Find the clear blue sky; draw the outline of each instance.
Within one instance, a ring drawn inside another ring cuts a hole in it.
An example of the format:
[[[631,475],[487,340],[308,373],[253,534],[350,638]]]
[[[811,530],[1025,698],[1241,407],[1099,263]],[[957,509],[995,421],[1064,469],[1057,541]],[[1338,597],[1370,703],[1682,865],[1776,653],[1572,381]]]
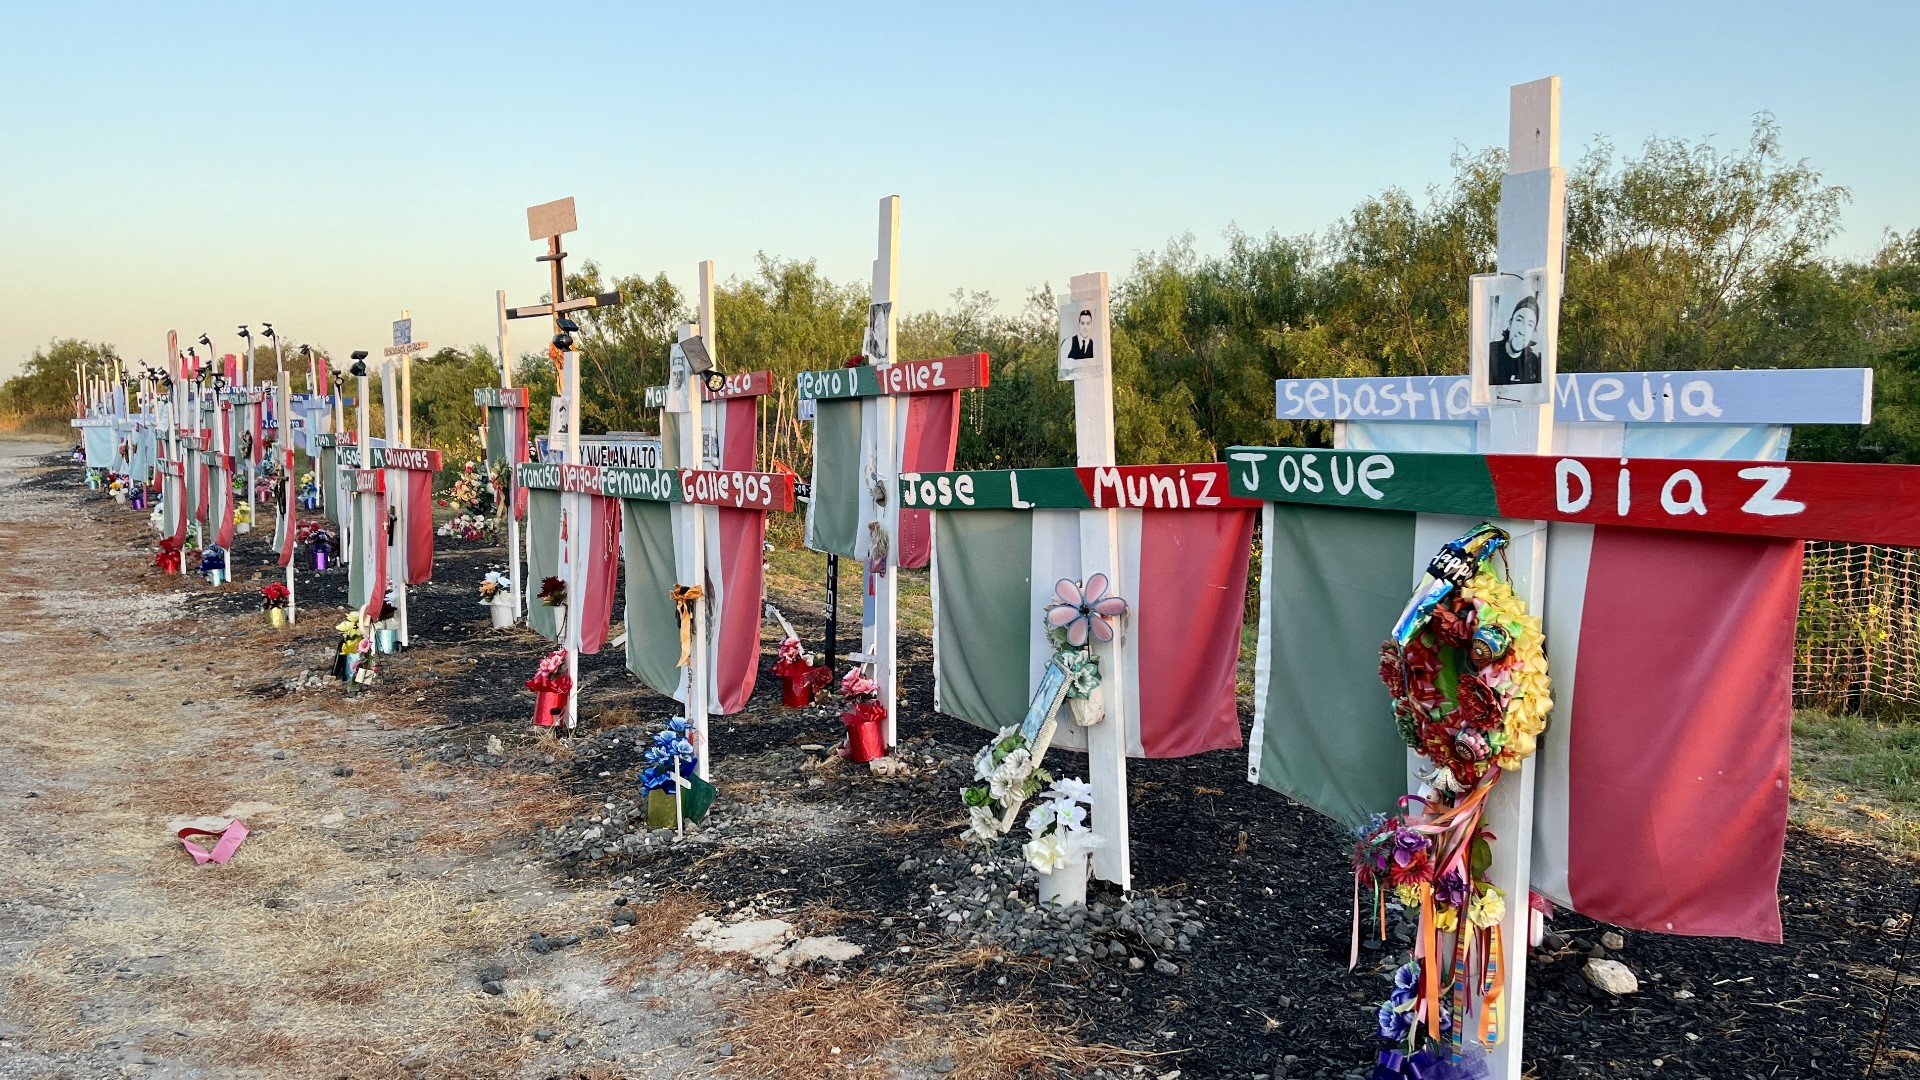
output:
[[[902,305],[936,307],[962,286],[1018,302],[1030,287],[1096,268],[1124,275],[1137,255],[1188,231],[1214,251],[1224,229],[1319,231],[1369,194],[1394,185],[1417,192],[1447,176],[1452,151],[1504,143],[1508,85],[1552,73],[1563,76],[1563,155],[1570,161],[1599,133],[1628,150],[1655,134],[1742,144],[1756,110],[1777,114],[1788,148],[1855,193],[1835,253],[1871,252],[1884,229],[1918,227],[1920,5],[1650,4],[913,4],[390,3],[7,4],[0,62],[0,376],[57,335],[115,342],[127,358],[160,360],[168,327],[234,348],[233,324],[265,320],[336,353],[385,344],[389,322],[410,307],[417,337],[437,344],[493,342],[493,290],[532,303],[546,280],[524,231],[525,206],[574,194],[582,227],[566,246],[620,274],[664,271],[685,286],[698,259],[715,258],[722,278],[750,271],[755,253],[814,259],[836,280],[867,278],[879,196],[902,194]]]

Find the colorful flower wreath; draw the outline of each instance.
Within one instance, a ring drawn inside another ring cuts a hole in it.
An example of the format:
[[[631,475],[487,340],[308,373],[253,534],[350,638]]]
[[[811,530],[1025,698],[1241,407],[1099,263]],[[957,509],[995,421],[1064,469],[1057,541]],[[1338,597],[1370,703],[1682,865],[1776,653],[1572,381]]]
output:
[[[1402,798],[1400,815],[1379,815],[1359,832],[1355,855],[1358,897],[1369,897],[1383,936],[1388,896],[1420,917],[1413,960],[1396,972],[1394,993],[1379,1009],[1379,1034],[1399,1046],[1382,1054],[1373,1076],[1431,1075],[1436,1064],[1459,1069],[1468,1032],[1489,1048],[1504,1037],[1503,989],[1507,959],[1500,933],[1508,898],[1488,877],[1494,836],[1483,824],[1484,800],[1503,771],[1518,767],[1534,750],[1552,705],[1542,629],[1494,565],[1509,535],[1485,523],[1442,548],[1381,650],[1380,675],[1392,695],[1395,722],[1408,746],[1431,762],[1419,793]]]

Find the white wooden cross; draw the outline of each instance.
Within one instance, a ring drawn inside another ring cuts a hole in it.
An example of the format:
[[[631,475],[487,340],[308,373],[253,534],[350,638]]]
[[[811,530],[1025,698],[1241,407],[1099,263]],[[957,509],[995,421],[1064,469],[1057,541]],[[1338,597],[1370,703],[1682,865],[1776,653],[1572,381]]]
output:
[[[1102,272],[1077,275],[1070,280],[1071,310],[1091,310],[1095,345],[1092,359],[1062,360],[1061,376],[1074,384],[1076,450],[1078,467],[1116,466],[1108,274]],[[1130,854],[1126,768],[1127,696],[1123,691],[1105,694],[1107,719],[1084,730],[1087,741],[1089,782],[1093,790],[1092,825],[1107,843],[1093,850],[1093,875],[1130,889]],[[1079,526],[1081,579],[1097,571],[1117,580],[1120,567],[1118,508],[1081,510]],[[1100,665],[1102,682],[1118,690],[1125,686],[1124,655],[1119,636],[1110,643],[1089,642]]]
[[[282,512],[288,517],[284,543],[290,546],[296,545],[298,514],[298,485],[295,471],[296,455],[291,432],[291,388],[290,373],[281,366],[278,370],[278,396],[277,405],[281,428],[280,437],[276,443],[283,470],[281,486],[286,501]],[[285,570],[285,585],[288,591],[287,606],[287,621],[290,626],[297,622],[296,584],[293,560],[289,557]]]
[[[518,517],[512,467],[518,451],[509,447],[504,458],[509,463],[508,480],[503,493],[506,502],[507,540],[510,586],[514,619],[518,620],[524,615],[520,525]],[[500,390],[513,389],[512,365],[509,350],[509,322],[505,290],[496,290],[497,344],[500,373]],[[508,437],[525,439],[525,432],[523,428],[517,436],[509,432]],[[503,429],[512,429],[512,424],[503,424]],[[522,416],[527,415],[523,406]]]
[[[712,649],[708,634],[709,586],[707,564],[707,531],[715,512],[704,506],[682,502],[672,506],[676,575],[682,587],[700,587],[704,595],[692,605],[692,629],[689,657],[681,685],[687,717],[697,731],[698,776],[709,780],[711,763],[710,732]],[[681,325],[670,358],[670,375],[666,401],[667,411],[681,415],[678,454],[679,468],[698,470],[717,467],[719,462],[707,460],[705,428],[706,410],[699,378],[687,350],[704,350],[702,367],[719,368],[713,298],[714,262],[708,259],[698,265],[698,323]]]
[[[880,703],[885,705],[884,742],[890,748],[897,744],[897,572],[889,572],[889,563],[897,567],[899,534],[898,451],[896,443],[896,409],[905,406],[892,394],[862,399],[862,433],[871,433],[863,454],[863,466],[869,473],[862,499],[871,499],[874,489],[888,493],[877,515],[891,543],[878,559],[870,558],[863,563],[862,653],[871,663]],[[897,311],[900,196],[892,194],[880,200],[878,220],[878,256],[873,265],[868,328],[862,349],[870,364],[897,363]]]
[[[1560,79],[1556,76],[1514,86],[1511,90],[1508,171],[1503,181],[1498,223],[1498,270],[1505,275],[1543,271],[1541,382],[1546,391],[1539,402],[1515,401],[1495,387],[1491,408],[1488,452],[1499,454],[1544,454],[1552,452],[1558,331],[1565,232],[1565,172],[1559,163]],[[1528,940],[1530,881],[1536,767],[1531,758],[1503,774],[1487,797],[1484,822],[1497,838],[1487,878],[1510,898],[1500,929],[1502,940],[1516,944],[1502,973],[1504,1011],[1509,1020],[1508,1038],[1493,1050],[1488,1063],[1492,1080],[1518,1080],[1523,1074],[1522,1054],[1525,1013],[1526,966],[1522,944]],[[1494,521],[1509,533],[1508,564],[1514,593],[1535,613],[1545,611],[1547,534],[1544,521]],[[1409,750],[1409,777],[1420,767],[1419,757]]]

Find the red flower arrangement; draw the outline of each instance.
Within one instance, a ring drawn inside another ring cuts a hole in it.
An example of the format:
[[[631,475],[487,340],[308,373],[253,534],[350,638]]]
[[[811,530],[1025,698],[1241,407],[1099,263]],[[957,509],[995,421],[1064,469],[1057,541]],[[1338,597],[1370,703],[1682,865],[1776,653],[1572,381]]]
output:
[[[153,561],[156,568],[165,573],[180,573],[182,560],[182,545],[171,538],[162,538]]]
[[[538,665],[533,677],[526,681],[525,686],[536,693],[550,692],[565,696],[571,693],[572,681],[566,671],[567,653],[566,648],[558,648],[549,653]]]
[[[271,582],[261,590],[263,610],[269,610],[285,607],[290,599],[290,592],[284,583],[278,582]]]
[[[554,607],[562,606],[567,603],[567,591],[565,582],[558,577],[546,577],[542,581],[538,597],[544,604]]]

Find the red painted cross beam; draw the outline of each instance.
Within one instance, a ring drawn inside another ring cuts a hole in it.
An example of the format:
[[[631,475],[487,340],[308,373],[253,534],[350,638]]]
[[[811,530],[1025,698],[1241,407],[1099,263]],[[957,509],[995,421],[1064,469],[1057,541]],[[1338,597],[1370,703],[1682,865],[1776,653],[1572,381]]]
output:
[[[1489,517],[1501,517],[1920,547],[1920,467],[1831,463],[1601,458],[1543,455],[1468,455],[1232,447],[1227,454],[1232,494],[1275,501]]]

